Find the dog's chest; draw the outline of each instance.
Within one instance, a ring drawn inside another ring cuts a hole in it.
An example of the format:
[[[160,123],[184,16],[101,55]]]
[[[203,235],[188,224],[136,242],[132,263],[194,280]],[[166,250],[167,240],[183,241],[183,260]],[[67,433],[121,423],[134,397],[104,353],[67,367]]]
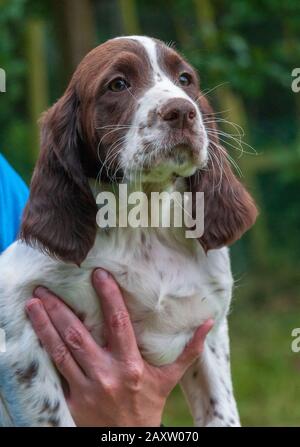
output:
[[[170,363],[178,356],[199,325],[208,318],[213,317],[217,324],[226,314],[230,302],[232,281],[228,253],[227,249],[213,250],[206,255],[197,241],[183,245],[181,240],[168,232],[150,230],[130,231],[126,229],[110,231],[107,235],[100,231],[93,248],[80,268],[73,265],[54,260],[37,250],[20,243],[14,244],[6,253],[1,263],[3,288],[7,291],[7,299],[2,300],[2,309],[3,319],[8,322],[19,321],[18,331],[22,332],[27,320],[23,319],[25,300],[32,296],[33,289],[40,284],[47,287],[59,296],[79,314],[84,316],[84,321],[97,341],[102,342],[103,320],[99,300],[91,283],[91,274],[95,268],[102,267],[113,275],[121,287],[134,327],[139,345],[145,357],[154,364]]]
[[[133,323],[140,347],[146,357],[154,363],[166,363],[175,359],[191,336],[196,328],[208,318],[213,318],[218,321],[225,315],[229,304],[231,293],[231,276],[227,250],[217,250],[206,255],[197,241],[193,240],[183,245],[182,240],[169,232],[143,230],[131,232],[121,230],[105,235],[101,234],[97,239],[94,249],[90,255],[90,259],[99,258],[97,265],[106,269],[112,273],[122,288]]]

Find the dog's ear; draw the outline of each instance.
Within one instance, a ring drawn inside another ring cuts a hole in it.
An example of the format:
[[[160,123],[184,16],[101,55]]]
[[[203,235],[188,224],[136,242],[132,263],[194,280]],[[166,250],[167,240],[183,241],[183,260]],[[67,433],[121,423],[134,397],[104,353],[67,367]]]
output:
[[[30,245],[37,245],[51,256],[80,265],[93,245],[96,233],[96,204],[82,167],[82,143],[80,135],[79,113],[79,101],[73,88],[69,87],[63,97],[58,100],[43,116],[41,122],[41,152],[35,168],[31,184],[29,200],[24,212],[20,235],[21,239]]]
[[[205,126],[208,132],[209,142],[209,156],[207,166],[199,171],[192,177],[189,180],[193,193],[198,192],[204,192],[204,232],[202,236],[199,240],[205,251],[212,249],[216,249],[231,244],[241,237],[255,222],[257,215],[257,209],[253,199],[242,184],[235,176],[232,171],[229,163],[226,151],[220,144],[217,134],[217,129],[213,111],[206,98],[202,96],[199,101],[199,105],[202,113]]]

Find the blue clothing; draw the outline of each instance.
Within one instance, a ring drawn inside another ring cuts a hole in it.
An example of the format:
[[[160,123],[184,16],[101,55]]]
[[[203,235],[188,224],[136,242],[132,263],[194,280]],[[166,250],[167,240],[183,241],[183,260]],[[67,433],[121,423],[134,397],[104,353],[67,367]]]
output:
[[[4,250],[15,240],[18,233],[23,209],[28,198],[29,194],[28,188],[23,181],[8,163],[4,157],[0,154],[0,253]]]

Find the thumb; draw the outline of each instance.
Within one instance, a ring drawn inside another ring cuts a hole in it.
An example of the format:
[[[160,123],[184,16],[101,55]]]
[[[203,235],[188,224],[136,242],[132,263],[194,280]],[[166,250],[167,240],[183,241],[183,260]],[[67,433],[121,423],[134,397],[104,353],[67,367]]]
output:
[[[181,379],[181,378],[188,368],[199,356],[202,353],[205,340],[208,333],[214,325],[214,320],[210,319],[197,329],[192,339],[186,346],[184,350],[174,363],[168,366],[170,374],[177,377],[177,381]]]

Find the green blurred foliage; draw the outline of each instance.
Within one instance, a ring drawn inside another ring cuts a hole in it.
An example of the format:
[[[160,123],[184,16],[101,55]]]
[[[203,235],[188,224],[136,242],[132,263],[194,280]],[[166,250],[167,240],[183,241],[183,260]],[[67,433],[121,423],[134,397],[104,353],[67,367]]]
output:
[[[233,267],[236,287],[231,319],[232,329],[233,368],[237,394],[243,422],[247,425],[296,425],[300,415],[299,399],[300,395],[299,358],[290,352],[291,330],[297,325],[299,292],[300,228],[299,190],[300,184],[300,140],[299,135],[300,95],[291,91],[292,69],[300,65],[300,0],[165,0],[73,0],[72,5],[70,0],[0,0],[0,67],[5,69],[7,74],[7,93],[0,93],[0,149],[28,182],[36,157],[36,144],[32,138],[37,118],[30,113],[33,100],[28,86],[31,73],[30,44],[27,36],[33,21],[39,20],[43,27],[44,41],[43,58],[46,62],[47,84],[45,95],[51,104],[62,94],[74,66],[69,55],[76,54],[77,36],[93,35],[92,47],[115,35],[139,32],[159,38],[175,46],[199,71],[201,87],[222,119],[237,121],[245,127],[245,141],[256,149],[257,156],[244,144],[245,154],[240,159],[240,147],[235,139],[226,136],[228,150],[242,168],[244,179],[258,200],[262,212],[255,229],[232,248]],[[178,425],[191,423],[178,389],[173,394],[165,416],[166,423]],[[74,22],[77,16],[86,12],[85,21]],[[64,13],[71,6],[70,17]]]
[[[5,7],[0,3],[1,12],[0,15],[0,27],[1,31],[0,38],[0,66],[6,70],[6,93],[0,95],[0,123],[1,151],[5,153],[10,153],[12,162],[18,166],[24,163],[28,157],[24,150],[24,156],[21,155],[22,151],[22,145],[26,146],[28,133],[27,132],[26,113],[24,106],[26,90],[26,63],[20,44],[21,36],[15,31],[23,27],[22,23],[24,15],[24,1],[20,0],[15,2],[9,2]],[[9,148],[14,149],[9,151]]]

